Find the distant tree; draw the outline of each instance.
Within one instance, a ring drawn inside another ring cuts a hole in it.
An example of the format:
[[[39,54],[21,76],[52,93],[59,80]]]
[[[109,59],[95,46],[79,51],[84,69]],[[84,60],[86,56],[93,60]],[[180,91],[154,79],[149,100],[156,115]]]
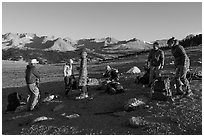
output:
[[[185,47],[188,47],[197,46],[201,44],[202,44],[202,34],[200,34],[195,36],[191,35],[187,36],[186,38],[180,41],[180,44]]]

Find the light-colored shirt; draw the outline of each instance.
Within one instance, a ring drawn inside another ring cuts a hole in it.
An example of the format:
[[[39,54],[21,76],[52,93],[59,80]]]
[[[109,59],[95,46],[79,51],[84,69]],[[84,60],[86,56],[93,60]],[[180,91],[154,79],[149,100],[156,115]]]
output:
[[[65,65],[64,68],[64,77],[69,76],[73,75],[72,74],[72,64],[71,66],[69,65]]]

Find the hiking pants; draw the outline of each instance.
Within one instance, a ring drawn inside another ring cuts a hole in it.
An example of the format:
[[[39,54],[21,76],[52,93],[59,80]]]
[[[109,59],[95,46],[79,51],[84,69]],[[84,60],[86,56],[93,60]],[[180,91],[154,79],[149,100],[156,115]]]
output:
[[[37,83],[32,83],[34,84],[27,84],[28,91],[27,106],[28,111],[29,110],[33,110],[34,108],[37,104],[39,100],[39,95],[40,93],[38,88],[36,84]]]
[[[179,92],[183,92],[182,86],[184,83],[185,89],[186,87],[187,93],[190,89],[190,85],[189,82],[186,77],[186,75],[188,71],[189,67],[188,69],[188,66],[177,66],[176,71],[175,77],[176,85],[176,91]]]
[[[150,70],[149,83],[150,85],[153,81],[155,77],[156,78],[160,76],[160,66],[150,66]]]
[[[64,76],[65,88],[65,94],[67,95],[69,91],[73,90],[72,89],[73,81],[70,76],[66,76],[65,78]]]

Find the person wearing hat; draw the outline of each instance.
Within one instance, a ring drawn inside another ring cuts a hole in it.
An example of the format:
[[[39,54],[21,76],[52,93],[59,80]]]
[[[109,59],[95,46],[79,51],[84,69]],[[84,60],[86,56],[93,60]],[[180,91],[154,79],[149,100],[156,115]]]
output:
[[[118,70],[114,68],[111,68],[108,64],[106,67],[106,72],[102,75],[106,78],[108,78],[108,80],[112,81],[112,80],[116,81],[120,81],[119,80]]]
[[[73,68],[72,63],[73,65],[73,61],[74,60],[70,59],[69,60],[64,66],[64,75],[65,89],[65,95],[67,95],[69,91],[70,92],[72,89],[72,77],[71,77],[73,74]]]
[[[153,48],[150,52],[148,58],[147,63],[150,69],[149,82],[149,86],[151,86],[151,82],[152,84],[154,78],[156,78],[160,76],[160,70],[163,69],[164,65],[164,52],[160,49],[159,48],[159,44],[158,42],[154,42],[153,44]]]
[[[84,50],[80,53],[81,57],[80,67],[79,74],[79,81],[78,85],[80,90],[81,90],[81,92],[80,96],[76,97],[76,99],[83,99],[88,98],[87,83],[87,79],[88,81],[87,77],[88,73],[87,68],[87,52]]]
[[[38,85],[40,80],[40,76],[38,71],[37,70],[35,66],[35,64],[39,63],[36,59],[32,59],[26,67],[26,69],[25,74],[26,74],[25,78],[28,90],[27,106],[27,110],[30,111],[32,111],[36,106],[38,102],[40,97],[40,93]]]
[[[191,91],[189,82],[187,78],[186,79],[186,75],[189,69],[190,64],[190,60],[183,46],[180,45],[178,40],[177,40],[173,37],[167,41],[168,46],[171,47],[171,51],[173,56],[174,56],[174,64],[176,68],[176,73],[174,79],[176,83],[176,95],[185,95],[189,96],[193,93]],[[182,86],[184,84],[186,90],[184,93]]]

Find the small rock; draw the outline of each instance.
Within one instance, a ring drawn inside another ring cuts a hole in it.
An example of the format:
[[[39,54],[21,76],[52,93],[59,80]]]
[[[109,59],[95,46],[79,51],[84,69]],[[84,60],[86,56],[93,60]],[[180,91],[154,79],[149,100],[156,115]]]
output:
[[[70,114],[72,115],[67,115],[66,118],[70,119],[79,117],[81,115],[77,114]]]
[[[45,116],[41,116],[43,117],[39,117],[33,120],[30,124],[32,124],[43,121],[48,120],[53,120],[54,118],[47,117]]]
[[[135,109],[136,107],[143,106],[145,105],[147,101],[146,100],[142,98],[137,98],[139,99],[135,98],[132,98],[128,100],[129,101],[125,103],[124,108],[126,110]]]
[[[131,127],[134,127],[139,128],[137,127],[142,127],[148,124],[148,122],[143,119],[145,118],[139,117],[132,117],[129,119],[129,123]]]

